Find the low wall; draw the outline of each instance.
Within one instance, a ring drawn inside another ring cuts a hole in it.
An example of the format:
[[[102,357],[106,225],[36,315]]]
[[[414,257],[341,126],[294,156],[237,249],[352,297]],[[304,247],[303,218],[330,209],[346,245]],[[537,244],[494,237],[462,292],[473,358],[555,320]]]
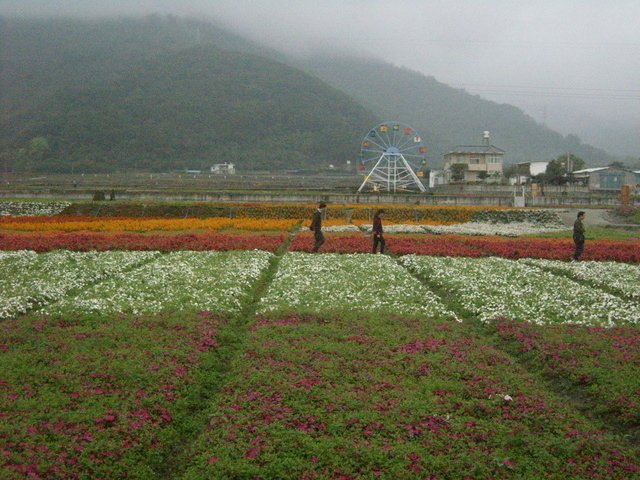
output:
[[[119,190],[115,192],[116,200],[185,202],[288,203],[317,203],[321,201],[337,204],[387,204],[410,205],[495,206],[514,207],[514,201],[512,194],[499,192],[476,194],[469,193],[415,194],[376,194],[304,193],[252,192],[139,190]],[[615,193],[563,192],[541,196],[525,195],[525,207],[543,207],[597,206],[614,207],[620,204],[619,196]],[[22,198],[63,199],[79,201],[92,199],[94,191],[86,191],[58,189],[28,191],[0,191],[0,197],[11,198]],[[640,206],[640,198],[632,198],[632,205]],[[104,189],[105,195],[109,198],[109,191]]]

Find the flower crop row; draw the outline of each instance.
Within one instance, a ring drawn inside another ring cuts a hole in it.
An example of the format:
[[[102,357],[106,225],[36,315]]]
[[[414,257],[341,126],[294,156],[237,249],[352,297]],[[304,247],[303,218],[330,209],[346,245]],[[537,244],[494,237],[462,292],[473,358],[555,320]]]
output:
[[[568,263],[551,260],[537,259],[526,259],[526,263],[555,272],[569,276],[623,296],[640,301],[640,266],[614,262],[597,262],[593,261],[575,262]]]
[[[0,217],[5,216],[13,216],[17,217],[26,216],[46,216],[55,215],[60,213],[71,204],[67,202],[14,202],[0,201]]]
[[[97,204],[93,203],[72,204],[63,211],[68,215],[82,215],[106,217],[222,217],[237,217],[271,219],[292,219],[301,220],[310,219],[318,204],[231,203],[203,203],[183,205],[152,203],[154,204],[110,202]],[[541,224],[556,224],[560,221],[556,213],[546,210],[524,209],[510,209],[503,207],[471,206],[441,206],[419,205],[412,206],[351,204],[339,205],[329,204],[326,218],[337,218],[351,220],[370,221],[377,208],[385,208],[387,220],[398,223],[410,221],[426,224],[449,224],[473,221],[497,223],[526,222]]]
[[[428,233],[435,234],[484,235],[516,236],[535,234],[567,230],[567,227],[560,225],[546,225],[537,223],[525,222],[504,223],[478,222],[474,222],[446,225],[430,225],[414,223],[390,224],[385,225],[384,229],[386,233]],[[361,229],[367,232],[372,232],[372,224],[359,221],[354,221],[359,225]]]
[[[445,235],[439,236],[427,235],[419,238],[402,236],[393,236],[387,237],[387,244],[391,252],[400,255],[404,255],[415,254],[420,255],[443,256],[479,257],[486,256],[486,251],[468,243],[461,236]]]
[[[521,238],[513,239],[498,237],[485,238],[469,237],[466,241],[470,244],[488,252],[489,254],[511,259],[528,258],[537,258],[561,260],[569,260],[574,250],[574,242],[570,239]],[[587,241],[583,258],[585,260],[594,260],[603,261],[607,260],[623,262],[640,263],[640,243],[628,241],[617,241],[600,240],[596,241]]]
[[[540,326],[525,322],[517,322],[501,319],[490,324],[500,341],[509,351],[552,380],[570,384],[582,396],[588,396],[591,400],[589,407],[591,412],[627,428],[631,431],[636,430],[640,424],[640,374],[640,330],[636,327],[616,327],[608,329],[590,327],[559,325]]]
[[[0,250],[19,250],[28,249],[40,252],[45,252],[58,249],[64,249],[78,251],[103,250],[157,250],[165,252],[179,250],[192,250],[196,251],[211,250],[223,251],[232,250],[245,250],[258,249],[274,252],[282,245],[286,238],[287,234],[267,235],[236,235],[224,233],[180,234],[171,235],[130,233],[122,234],[94,233],[62,233],[47,232],[38,234],[12,235],[0,234]]]
[[[517,236],[569,230],[566,226],[555,224],[553,225],[529,222],[494,223],[488,222],[479,222],[475,221],[462,224],[430,226],[424,226],[423,230],[429,233],[440,234],[486,235],[513,236]]]
[[[114,232],[135,231],[142,232],[157,231],[210,230],[235,229],[254,231],[283,230],[288,231],[299,222],[294,220],[253,219],[245,218],[189,218],[183,219],[132,218],[84,217],[65,217],[57,216],[53,217],[23,218],[15,221],[11,219],[0,220],[0,228],[4,230],[29,231],[97,231]]]
[[[0,323],[0,479],[159,478],[157,471],[166,462],[184,426],[194,421],[192,409],[198,409],[199,369],[204,360],[210,364],[218,347],[218,333],[224,322],[208,315],[183,313],[175,316],[134,317],[122,316],[78,320],[74,314],[60,318],[25,317]]]
[[[82,253],[63,251],[40,254],[30,251],[19,251],[15,252],[0,252],[0,319],[11,317],[29,310],[37,306],[44,305],[61,299],[72,290],[81,288],[89,284],[106,278],[150,260],[157,256],[158,252],[92,252]]]
[[[457,302],[464,309],[485,321],[501,317],[543,324],[550,323],[567,323],[593,325],[609,327],[622,324],[640,324],[640,304],[620,298],[526,264],[494,257],[473,259],[448,257],[420,257],[411,255],[400,258],[400,262],[419,276],[445,290],[451,295],[451,301]]]
[[[472,237],[460,235],[428,235],[412,236],[385,234],[388,251],[398,255],[416,254],[420,255],[477,257],[484,256],[498,256],[511,259],[530,258],[569,260],[574,250],[573,240],[567,239],[524,238],[510,239],[499,237]],[[588,243],[583,257],[587,260],[610,261],[640,263],[640,245],[635,242],[621,241],[594,241]],[[359,234],[355,235],[330,233],[326,235],[326,242],[320,251],[328,253],[366,253],[371,251],[371,237]],[[304,231],[296,236],[290,247],[291,251],[301,251],[310,252],[314,244],[313,234]]]
[[[164,310],[185,311],[211,311],[221,314],[231,314],[239,312],[251,288],[268,265],[272,254],[264,251],[240,251],[236,252],[172,252],[127,273],[117,275],[86,290],[75,296],[68,296],[42,310],[47,314],[89,314],[109,315],[122,312],[135,314],[160,312]]]
[[[302,253],[289,253],[282,258],[275,279],[260,302],[259,312],[263,314],[276,315],[298,312],[322,315],[369,314],[395,313],[401,315],[417,315],[430,318],[454,317],[454,314],[444,307],[435,295],[424,287],[388,256],[351,254],[347,255],[326,254],[322,255],[313,255]]]
[[[322,253],[367,253],[371,252],[371,240],[360,233],[361,234],[331,234],[325,235],[325,242],[322,248]],[[313,234],[306,232],[297,234],[289,248],[292,251],[311,252],[315,242]]]
[[[232,376],[223,393],[209,408],[211,420],[207,429],[195,443],[184,479],[271,478],[341,478],[490,478],[494,479],[539,478],[558,480],[572,478],[615,479],[632,478],[640,472],[637,453],[619,437],[606,435],[548,392],[509,357],[472,334],[465,324],[429,322],[377,314],[355,321],[338,316],[328,318],[294,315],[259,320],[251,331],[242,356],[235,361]]]

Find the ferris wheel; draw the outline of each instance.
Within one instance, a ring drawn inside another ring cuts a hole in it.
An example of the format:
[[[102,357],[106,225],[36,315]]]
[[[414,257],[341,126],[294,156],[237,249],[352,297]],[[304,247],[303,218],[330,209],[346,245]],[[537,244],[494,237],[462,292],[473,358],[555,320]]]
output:
[[[383,122],[369,130],[362,141],[358,165],[358,169],[365,174],[365,178],[358,192],[362,191],[368,184],[374,191],[385,190],[393,192],[417,188],[421,192],[427,191],[414,170],[422,167],[426,162],[426,155],[427,149],[422,140],[421,136],[410,126],[399,122]]]

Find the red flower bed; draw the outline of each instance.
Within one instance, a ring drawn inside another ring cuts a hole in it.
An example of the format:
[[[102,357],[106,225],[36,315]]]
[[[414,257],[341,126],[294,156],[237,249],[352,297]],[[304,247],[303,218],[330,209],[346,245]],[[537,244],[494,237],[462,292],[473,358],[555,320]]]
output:
[[[640,377],[638,373],[640,366],[640,329],[634,326],[608,328],[573,325],[546,325],[542,326],[525,322],[497,319],[492,325],[499,340],[509,352],[525,360],[527,364],[547,377],[564,384],[568,383],[591,399],[588,409],[592,412],[613,419],[619,424],[637,432],[640,425]]]
[[[485,251],[489,254],[511,259],[526,258],[537,258],[561,260],[569,260],[574,252],[574,242],[570,239],[519,238],[509,239],[498,237],[470,237],[463,240],[468,244]],[[586,243],[583,259],[602,261],[606,260],[636,263],[640,262],[640,244],[635,242],[599,240]]]
[[[331,234],[325,234],[325,242],[319,252],[326,253],[370,253],[372,248],[372,242],[370,238],[360,234],[354,235],[350,234],[346,235],[339,234],[335,235]],[[290,247],[291,251],[311,252],[315,242],[313,234],[305,232],[297,235]]]
[[[585,478],[605,480],[637,477],[640,471],[635,450],[575,412],[517,365],[513,359],[476,335],[468,324],[447,323],[380,316],[359,319],[299,317],[292,315],[285,318],[259,319],[248,334],[242,355],[237,356],[236,375],[225,384],[223,392],[211,403],[208,427],[190,449],[185,478],[414,479],[442,479]]]
[[[199,373],[203,364],[211,365],[218,348],[219,329],[224,327],[226,320],[216,318],[208,312],[186,314],[162,315],[144,317],[125,316],[89,321],[74,318],[23,318],[0,323],[0,372],[0,418],[2,422],[0,437],[0,478],[65,479],[96,478],[158,478],[150,472],[163,464],[185,424],[193,421],[193,413],[200,400],[190,392],[199,388]]]
[[[388,242],[389,248],[393,253],[402,255],[409,254],[440,256],[473,257],[478,257],[488,255],[483,250],[475,246],[467,244],[462,237],[451,235],[431,235],[427,236],[415,237],[396,236],[390,237]]]
[[[107,250],[158,250],[162,251],[185,250],[215,250],[219,251],[260,249],[274,252],[286,240],[286,234],[272,235],[234,235],[211,233],[200,234],[154,235],[131,233],[114,234],[92,233],[53,233],[22,235],[8,235],[0,234],[0,250],[21,250],[26,249],[43,252],[59,249],[65,249],[74,251]]]

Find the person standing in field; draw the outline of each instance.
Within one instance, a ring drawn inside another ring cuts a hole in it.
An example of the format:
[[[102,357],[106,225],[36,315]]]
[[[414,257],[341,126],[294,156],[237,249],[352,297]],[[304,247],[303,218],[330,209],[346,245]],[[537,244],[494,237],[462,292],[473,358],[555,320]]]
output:
[[[583,253],[585,240],[585,230],[583,222],[585,215],[585,211],[581,211],[577,213],[577,218],[574,224],[573,231],[573,238],[575,245],[575,251],[571,261],[580,261],[580,257]]]
[[[318,208],[313,214],[312,221],[310,226],[310,230],[314,232],[314,236],[315,242],[312,252],[318,252],[319,249],[325,241],[324,236],[322,232],[322,217],[326,209],[326,203],[320,201]]]
[[[380,246],[380,254],[384,254],[385,245],[385,241],[383,235],[383,229],[382,222],[381,218],[384,213],[384,209],[378,209],[374,215],[373,219],[372,234],[373,245],[372,248],[372,253],[375,254],[379,244]]]

